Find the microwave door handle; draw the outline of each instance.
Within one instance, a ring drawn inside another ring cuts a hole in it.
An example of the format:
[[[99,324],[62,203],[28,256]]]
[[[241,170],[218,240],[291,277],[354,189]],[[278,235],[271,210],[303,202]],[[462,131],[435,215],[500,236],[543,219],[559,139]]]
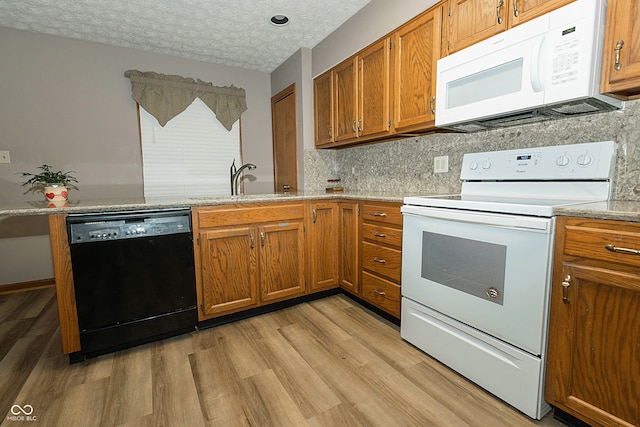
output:
[[[544,85],[542,80],[540,71],[544,64],[541,63],[541,55],[543,51],[543,45],[546,39],[546,34],[537,39],[532,50],[530,69],[531,78],[531,84],[534,92],[540,92],[544,90]]]

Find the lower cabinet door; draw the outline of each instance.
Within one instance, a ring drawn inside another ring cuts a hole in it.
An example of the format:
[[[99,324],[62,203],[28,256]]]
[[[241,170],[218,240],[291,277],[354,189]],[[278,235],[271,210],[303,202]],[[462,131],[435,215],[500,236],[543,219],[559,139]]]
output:
[[[203,231],[199,233],[200,243],[201,268],[199,280],[200,312],[200,320],[214,317],[231,312],[256,306],[258,302],[258,265],[256,241],[257,227],[234,227],[221,229]]]
[[[305,268],[304,245],[304,228],[302,220],[283,223],[279,223],[260,226],[258,239],[260,247],[260,285],[262,302],[266,302],[290,298],[303,294],[305,290],[304,272]]]

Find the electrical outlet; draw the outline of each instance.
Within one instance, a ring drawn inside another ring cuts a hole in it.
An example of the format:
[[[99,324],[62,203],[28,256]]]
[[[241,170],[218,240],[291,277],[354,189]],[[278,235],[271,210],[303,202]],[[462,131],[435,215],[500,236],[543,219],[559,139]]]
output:
[[[444,173],[448,172],[448,156],[437,156],[439,157],[434,157],[434,173]]]
[[[8,151],[0,151],[0,163],[11,163],[10,156],[10,152]]]

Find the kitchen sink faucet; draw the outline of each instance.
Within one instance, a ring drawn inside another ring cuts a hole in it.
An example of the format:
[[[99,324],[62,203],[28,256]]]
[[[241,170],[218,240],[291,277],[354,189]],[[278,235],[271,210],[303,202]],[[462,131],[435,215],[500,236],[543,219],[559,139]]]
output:
[[[230,168],[231,193],[231,195],[238,195],[239,193],[238,187],[239,187],[240,176],[243,170],[246,169],[252,170],[256,168],[256,164],[248,163],[243,165],[239,168],[236,168],[235,163],[235,158]]]

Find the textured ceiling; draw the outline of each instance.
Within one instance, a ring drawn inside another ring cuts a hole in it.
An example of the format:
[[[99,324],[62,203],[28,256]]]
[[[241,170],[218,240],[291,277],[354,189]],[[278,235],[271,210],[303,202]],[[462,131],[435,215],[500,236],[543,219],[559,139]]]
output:
[[[369,2],[371,0],[0,0],[0,26],[137,49],[270,73],[301,47],[312,48]],[[289,16],[290,22],[287,26],[277,27],[270,23],[270,17],[279,14]]]

